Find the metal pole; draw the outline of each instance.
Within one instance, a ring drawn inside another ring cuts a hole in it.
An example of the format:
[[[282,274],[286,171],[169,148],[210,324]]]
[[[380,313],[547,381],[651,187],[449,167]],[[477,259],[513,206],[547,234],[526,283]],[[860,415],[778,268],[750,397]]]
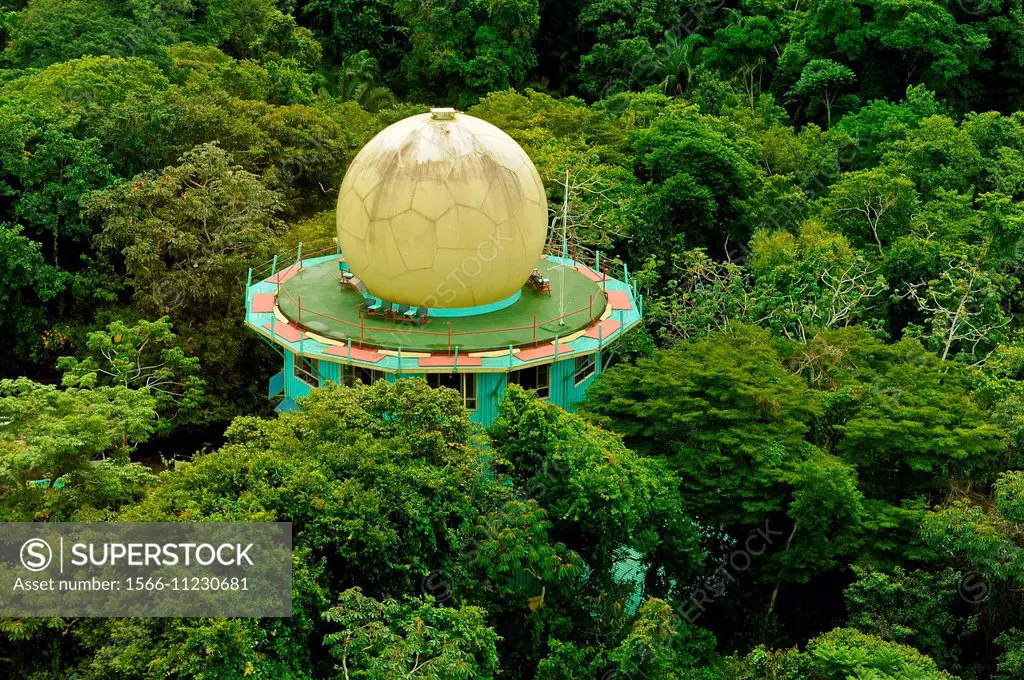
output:
[[[252,275],[253,271],[251,267],[248,268],[247,281],[245,291],[245,296],[244,304],[247,312],[249,308],[249,290],[252,284]]]
[[[562,259],[560,270],[560,299],[559,303],[560,315],[559,325],[564,325],[565,285],[565,271],[567,256],[567,215],[569,199],[569,181],[570,171],[567,167],[566,173],[563,208]]]
[[[296,264],[301,271],[302,265],[302,242],[299,242],[297,250],[297,255]]]
[[[276,253],[273,257],[272,264],[272,276],[276,275],[277,271],[277,266],[278,256]]]

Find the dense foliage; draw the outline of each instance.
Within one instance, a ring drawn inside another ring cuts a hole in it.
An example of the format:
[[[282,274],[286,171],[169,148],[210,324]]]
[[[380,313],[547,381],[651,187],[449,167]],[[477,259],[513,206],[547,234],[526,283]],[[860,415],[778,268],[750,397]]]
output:
[[[1020,302],[1024,229],[1024,58],[1021,2],[840,0],[711,3],[695,0],[0,0],[0,485],[0,519],[7,521],[288,521],[294,524],[294,610],[291,619],[0,619],[0,676],[20,679],[461,678],[764,680],[1024,678],[1024,325]],[[645,327],[629,337],[576,416],[510,387],[493,427],[477,429],[454,393],[413,380],[316,390],[297,413],[271,418],[264,387],[279,358],[241,327],[241,290],[248,270],[280,252],[333,236],[336,189],[353,154],[381,128],[433,105],[455,105],[508,131],[530,155],[545,181],[552,209],[571,217],[574,246],[626,262],[644,296]],[[172,470],[157,459],[184,450],[195,459]]]

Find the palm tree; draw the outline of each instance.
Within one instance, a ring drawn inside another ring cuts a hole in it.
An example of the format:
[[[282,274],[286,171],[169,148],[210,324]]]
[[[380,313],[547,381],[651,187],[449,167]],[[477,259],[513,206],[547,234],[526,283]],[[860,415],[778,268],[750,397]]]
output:
[[[356,102],[369,111],[374,112],[393,104],[395,100],[393,93],[386,87],[376,84],[379,69],[377,60],[369,55],[369,50],[362,50],[344,59],[340,67],[337,82],[338,95],[341,99]]]
[[[655,65],[665,94],[682,94],[687,90],[695,65],[695,61],[699,47],[704,41],[702,37],[696,34],[691,34],[682,40],[675,31],[665,31],[664,40],[654,50]]]

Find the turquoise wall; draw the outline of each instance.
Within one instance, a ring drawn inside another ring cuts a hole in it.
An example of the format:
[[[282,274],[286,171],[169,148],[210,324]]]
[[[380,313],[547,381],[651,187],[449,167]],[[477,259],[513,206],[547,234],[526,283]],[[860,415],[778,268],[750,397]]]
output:
[[[586,392],[595,377],[588,378],[578,386],[574,384],[575,372],[575,359],[568,359],[552,364],[550,376],[551,386],[551,397],[552,401],[568,411],[575,411],[579,403],[583,401]]]
[[[597,359],[596,374],[579,385],[574,384],[575,360],[571,358],[550,364],[550,401],[569,411],[574,411],[583,399],[587,390],[601,370],[601,359]],[[485,425],[491,424],[498,417],[498,405],[503,397],[508,377],[503,373],[477,373],[477,409],[471,412],[471,419]],[[296,354],[286,351],[284,355],[284,399],[278,407],[279,411],[294,410],[297,400],[308,395],[313,388],[294,374]],[[340,382],[342,364],[320,360],[320,383],[324,384],[329,381]],[[392,382],[398,379],[422,378],[424,374],[408,373],[397,374],[387,373],[387,379]]]

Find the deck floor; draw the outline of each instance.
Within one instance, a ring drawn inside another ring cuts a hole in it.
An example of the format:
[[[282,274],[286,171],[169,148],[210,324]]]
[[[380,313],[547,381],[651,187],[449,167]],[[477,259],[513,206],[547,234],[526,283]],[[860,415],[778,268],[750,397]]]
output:
[[[537,266],[551,281],[553,290],[550,295],[537,293],[530,285],[525,285],[519,301],[504,309],[476,316],[450,318],[434,317],[423,326],[409,323],[398,323],[370,317],[360,320],[359,307],[363,297],[353,288],[339,284],[339,269],[334,258],[307,267],[281,284],[278,307],[287,318],[303,328],[325,337],[340,341],[351,339],[355,343],[406,351],[445,351],[458,345],[460,352],[492,350],[535,343],[534,322],[536,318],[536,342],[543,343],[569,335],[588,326],[604,312],[607,301],[601,286],[571,267],[564,267],[565,313],[570,315],[559,324],[562,266],[546,259]],[[449,345],[449,322],[451,326],[451,337]],[[298,305],[301,299],[301,318]]]

